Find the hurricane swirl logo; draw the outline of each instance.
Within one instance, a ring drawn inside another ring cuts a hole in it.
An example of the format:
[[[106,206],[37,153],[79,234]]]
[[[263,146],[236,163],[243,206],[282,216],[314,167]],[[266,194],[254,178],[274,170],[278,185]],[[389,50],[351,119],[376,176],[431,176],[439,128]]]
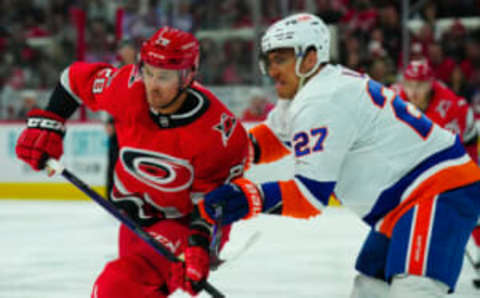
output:
[[[168,155],[151,151],[126,147],[121,149],[120,154],[120,159],[122,164],[128,173],[138,180],[156,189],[166,192],[174,192],[186,189],[192,184],[193,178],[193,166],[187,160],[181,159]]]

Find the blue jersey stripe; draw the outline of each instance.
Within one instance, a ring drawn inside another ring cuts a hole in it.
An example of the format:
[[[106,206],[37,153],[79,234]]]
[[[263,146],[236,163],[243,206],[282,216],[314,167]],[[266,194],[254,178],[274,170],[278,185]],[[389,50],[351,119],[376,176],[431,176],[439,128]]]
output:
[[[295,175],[295,176],[309,191],[314,197],[324,205],[327,206],[328,204],[329,198],[332,193],[336,183],[334,182],[321,182],[307,178],[303,176],[299,175]]]
[[[386,214],[398,205],[405,190],[423,173],[432,167],[442,162],[449,160],[458,158],[466,154],[463,145],[462,145],[459,137],[457,136],[454,145],[430,156],[419,164],[406,175],[400,179],[397,183],[382,192],[378,198],[375,204],[367,215],[362,218],[368,224],[372,226]]]

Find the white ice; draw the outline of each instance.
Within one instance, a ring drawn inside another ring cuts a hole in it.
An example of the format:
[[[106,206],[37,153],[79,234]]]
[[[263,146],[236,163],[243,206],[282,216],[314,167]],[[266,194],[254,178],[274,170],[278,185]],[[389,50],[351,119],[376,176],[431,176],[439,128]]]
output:
[[[264,298],[293,297],[297,298],[326,297],[348,297],[355,273],[353,266],[357,252],[368,228],[348,211],[342,208],[328,208],[324,214],[312,220],[302,221],[272,216],[264,216],[237,224],[231,235],[231,241],[224,252],[225,257],[234,256],[250,237],[258,231],[261,235],[256,242],[240,256],[211,274],[210,282],[229,297],[251,297]],[[94,203],[85,201],[70,202],[62,201],[17,201],[1,200],[0,205],[0,298],[89,298],[92,284],[105,263],[116,257],[117,222]],[[450,297],[463,298],[480,297],[480,291],[474,289],[471,280],[477,276],[466,259],[456,293]],[[204,293],[199,297],[210,297]]]

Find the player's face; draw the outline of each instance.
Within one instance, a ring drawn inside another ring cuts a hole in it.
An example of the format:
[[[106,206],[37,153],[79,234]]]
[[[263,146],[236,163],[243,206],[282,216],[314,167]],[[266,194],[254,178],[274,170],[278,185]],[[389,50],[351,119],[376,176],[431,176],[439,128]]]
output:
[[[295,95],[299,85],[299,79],[295,71],[295,65],[296,61],[295,56],[293,49],[277,49],[279,50],[274,50],[268,53],[266,59],[266,70],[268,74],[274,81],[274,86],[279,97],[286,99],[292,99]]]
[[[158,111],[162,107],[171,102],[177,94],[179,86],[179,74],[177,70],[172,70],[155,67],[149,64],[145,64],[142,69],[142,74],[146,90],[147,99],[149,106]]]
[[[421,110],[424,111],[427,109],[429,101],[430,93],[432,86],[431,81],[426,81],[406,80],[404,83],[404,88],[409,101]]]

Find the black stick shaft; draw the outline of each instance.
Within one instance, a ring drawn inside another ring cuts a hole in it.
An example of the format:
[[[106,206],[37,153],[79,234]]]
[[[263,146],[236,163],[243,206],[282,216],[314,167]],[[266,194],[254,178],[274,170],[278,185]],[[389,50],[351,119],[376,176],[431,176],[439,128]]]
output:
[[[141,226],[123,214],[113,205],[76,176],[66,169],[62,169],[61,175],[89,197],[101,206],[141,238],[160,254],[167,258],[169,261],[176,262],[181,262],[181,260],[169,250],[159,242],[152,238],[152,236],[145,232]],[[224,298],[225,296],[207,281],[202,281],[199,285],[214,298]]]

